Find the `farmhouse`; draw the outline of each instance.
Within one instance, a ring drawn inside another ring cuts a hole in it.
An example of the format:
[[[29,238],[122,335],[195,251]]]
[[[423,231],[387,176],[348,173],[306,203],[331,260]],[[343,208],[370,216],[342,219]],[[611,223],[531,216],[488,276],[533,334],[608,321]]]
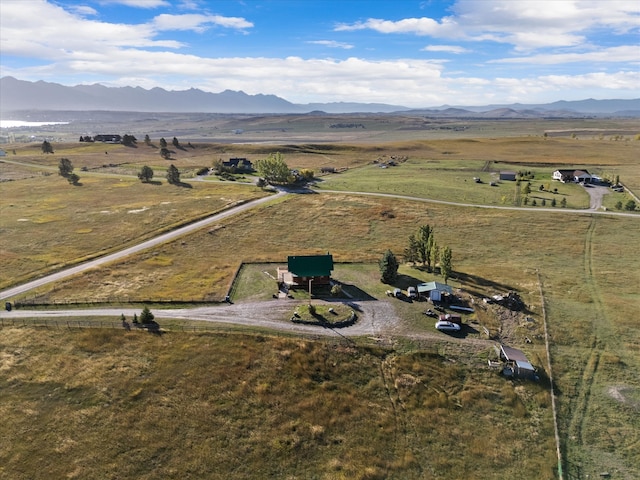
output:
[[[500,358],[507,364],[503,372],[505,375],[523,378],[535,378],[535,370],[523,352],[517,349],[502,345],[500,347]]]
[[[592,175],[590,175],[588,171],[584,170],[568,169],[559,169],[553,172],[552,177],[555,180],[561,181],[563,183],[569,182],[584,183],[591,183],[593,179]]]
[[[101,134],[93,136],[93,141],[97,142],[112,143],[121,143],[122,139],[121,135],[115,134]]]
[[[231,158],[227,161],[223,161],[222,165],[225,168],[248,172],[253,171],[253,167],[251,161],[245,158]]]
[[[283,283],[291,287],[302,287],[309,288],[313,285],[329,285],[331,280],[331,273],[334,267],[332,255],[327,253],[326,255],[292,256],[288,256],[287,268],[282,267],[278,267],[277,271],[279,283]]]
[[[449,295],[453,295],[453,289],[448,285],[433,281],[417,285],[418,296],[423,296],[434,301],[442,301],[443,296]]]
[[[511,181],[515,181],[517,176],[516,172],[510,171],[501,171],[499,174],[499,178],[500,180]]]

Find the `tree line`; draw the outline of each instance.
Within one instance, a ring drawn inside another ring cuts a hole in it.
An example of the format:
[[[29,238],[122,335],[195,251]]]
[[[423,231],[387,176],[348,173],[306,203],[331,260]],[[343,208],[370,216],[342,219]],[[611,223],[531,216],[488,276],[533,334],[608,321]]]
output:
[[[434,229],[429,225],[421,225],[416,232],[409,235],[407,246],[404,251],[404,261],[416,265],[420,263],[425,267],[428,272],[432,272],[436,267],[439,267],[440,272],[446,284],[452,273],[452,250],[449,246],[440,247],[435,240]],[[397,273],[400,265],[397,258],[389,248],[379,261],[379,266],[382,283],[391,284],[395,282],[397,278]]]

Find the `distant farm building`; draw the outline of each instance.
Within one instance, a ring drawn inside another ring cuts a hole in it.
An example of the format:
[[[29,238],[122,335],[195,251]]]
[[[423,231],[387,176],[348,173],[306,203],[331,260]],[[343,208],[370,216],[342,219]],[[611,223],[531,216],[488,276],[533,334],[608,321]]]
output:
[[[288,256],[287,268],[281,267],[277,267],[278,283],[283,283],[291,287],[300,287],[311,288],[311,286],[324,285],[329,285],[331,281],[331,275],[334,265],[332,255],[328,254],[324,255]]]
[[[222,164],[224,168],[248,172],[253,171],[253,167],[252,162],[245,158],[231,158],[227,161],[223,161]]]
[[[433,301],[442,301],[445,296],[449,295],[453,295],[453,289],[448,285],[433,281],[417,285],[418,296],[423,296]]]
[[[593,179],[592,175],[588,171],[584,170],[568,169],[559,169],[553,172],[552,177],[555,180],[561,181],[563,183],[571,182],[580,183],[591,183]]]
[[[511,181],[515,181],[517,176],[516,172],[510,171],[501,171],[499,174],[499,178],[500,180]]]
[[[101,134],[93,136],[93,140],[95,142],[112,143],[116,144],[117,143],[121,143],[122,139],[121,135],[115,134]]]

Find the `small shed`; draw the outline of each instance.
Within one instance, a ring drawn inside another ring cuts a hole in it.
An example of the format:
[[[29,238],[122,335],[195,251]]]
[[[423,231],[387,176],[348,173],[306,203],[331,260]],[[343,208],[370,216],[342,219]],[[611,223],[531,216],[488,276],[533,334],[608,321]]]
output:
[[[516,377],[525,378],[535,378],[535,369],[522,351],[514,348],[502,345],[500,347],[500,358],[507,363],[507,367],[505,369],[505,373],[510,374]]]
[[[417,291],[419,296],[424,296],[434,301],[442,301],[442,295],[453,295],[453,289],[448,285],[444,284],[434,281],[417,285]]]
[[[5,157],[6,155],[6,151],[4,149],[0,149],[0,157]]]
[[[517,176],[516,172],[510,171],[500,171],[499,175],[499,179],[501,180],[510,181],[515,181]]]

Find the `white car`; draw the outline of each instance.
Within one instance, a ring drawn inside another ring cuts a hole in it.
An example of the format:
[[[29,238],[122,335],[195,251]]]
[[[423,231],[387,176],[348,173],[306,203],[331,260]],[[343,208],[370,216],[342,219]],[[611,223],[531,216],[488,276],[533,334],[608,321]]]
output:
[[[407,290],[407,295],[409,298],[416,299],[417,297],[417,292],[416,287],[410,286]]]
[[[437,330],[455,332],[460,331],[460,325],[457,324],[449,321],[439,321],[435,323],[435,327]]]

